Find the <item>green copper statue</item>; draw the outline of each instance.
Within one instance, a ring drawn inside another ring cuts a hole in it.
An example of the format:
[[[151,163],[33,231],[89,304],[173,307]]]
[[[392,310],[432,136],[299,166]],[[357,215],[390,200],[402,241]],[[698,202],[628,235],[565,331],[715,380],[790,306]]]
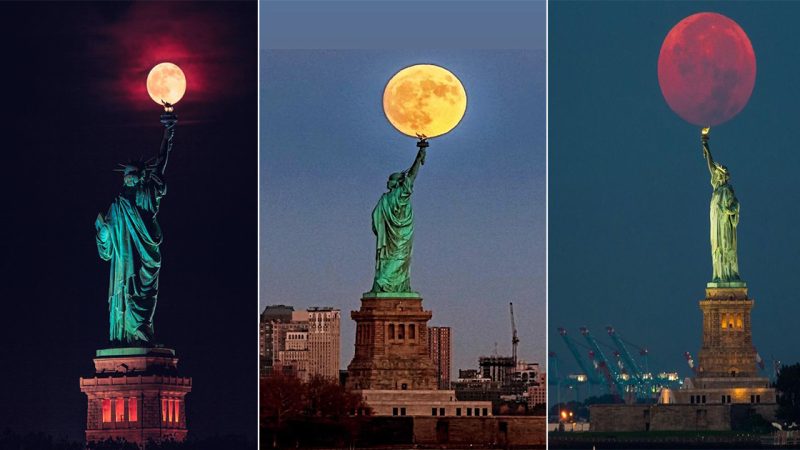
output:
[[[381,292],[402,293],[411,292],[410,281],[410,264],[412,249],[414,227],[411,200],[413,185],[419,169],[424,163],[428,144],[423,137],[418,144],[419,150],[415,160],[409,170],[391,174],[386,184],[389,191],[382,195],[372,214],[372,229],[377,238],[375,276],[371,292],[377,293]]]
[[[704,128],[701,135],[704,156],[706,160],[711,177],[711,183],[713,190],[710,205],[710,237],[713,269],[712,282],[719,283],[737,282],[741,281],[739,274],[737,251],[737,228],[739,220],[740,205],[735,195],[733,187],[729,183],[730,175],[728,169],[721,164],[713,160],[708,143],[708,128]]]
[[[161,198],[167,193],[164,175],[169,154],[172,148],[176,118],[173,114],[165,114],[162,118],[165,129],[159,153],[156,158],[146,161],[133,161],[122,165],[123,179],[122,191],[110,206],[105,216],[99,213],[95,222],[97,247],[101,259],[111,262],[109,292],[108,296],[110,320],[110,341],[117,343],[152,343],[154,338],[153,318],[156,306],[161,262],[160,245],[162,241],[162,234],[157,219]]]

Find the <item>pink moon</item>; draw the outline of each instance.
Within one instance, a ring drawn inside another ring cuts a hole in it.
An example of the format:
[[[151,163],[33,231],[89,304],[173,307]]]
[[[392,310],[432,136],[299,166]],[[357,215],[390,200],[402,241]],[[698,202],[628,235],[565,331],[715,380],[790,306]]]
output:
[[[741,112],[749,100],[754,86],[756,73],[755,55],[749,38],[736,22],[721,14],[705,12],[691,15],[683,19],[670,30],[663,42],[658,59],[658,78],[663,96],[672,110],[686,121],[698,126],[714,126],[726,122]]]

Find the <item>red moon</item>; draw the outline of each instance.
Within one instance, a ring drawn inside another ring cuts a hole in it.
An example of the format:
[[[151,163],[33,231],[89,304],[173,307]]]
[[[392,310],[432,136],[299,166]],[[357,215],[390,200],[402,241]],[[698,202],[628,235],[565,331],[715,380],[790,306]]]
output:
[[[697,126],[716,126],[732,118],[744,108],[750,97],[754,86],[756,72],[755,55],[749,38],[736,22],[721,14],[705,12],[686,17],[672,28],[663,42],[658,59],[658,79],[664,98],[672,110],[683,119]]]

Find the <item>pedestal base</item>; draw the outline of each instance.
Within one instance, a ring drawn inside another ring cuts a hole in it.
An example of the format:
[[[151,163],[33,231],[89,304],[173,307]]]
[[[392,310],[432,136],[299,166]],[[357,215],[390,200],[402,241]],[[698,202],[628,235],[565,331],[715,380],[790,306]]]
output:
[[[94,360],[95,375],[80,378],[80,390],[87,395],[88,403],[86,437],[87,442],[121,439],[141,446],[149,441],[184,440],[188,431],[186,427],[186,411],[184,398],[191,390],[191,378],[178,376],[177,367],[178,359],[173,350],[164,348],[128,347],[97,350]]]
[[[776,401],[775,389],[770,387],[770,382],[767,377],[695,377],[683,388],[672,392],[674,397],[674,403],[681,404],[747,404],[755,406],[760,405],[775,405]]]
[[[428,354],[427,347],[428,332],[427,323],[432,316],[432,312],[423,310],[421,297],[415,293],[385,294],[365,293],[361,300],[361,310],[351,312],[351,318],[357,322],[355,353],[354,357],[348,367],[347,387],[356,390],[436,390],[438,386],[436,378],[436,370]]]
[[[770,383],[768,378],[758,376],[756,348],[752,345],[751,311],[754,305],[754,300],[749,298],[746,283],[741,282],[707,283],[706,298],[698,302],[703,314],[703,343],[698,356],[698,369],[697,376],[691,379],[687,386],[674,392],[676,404],[693,405],[701,408],[707,405],[745,405],[749,410],[756,411],[768,420],[774,420],[776,408],[776,394]]]
[[[352,393],[360,394],[364,402],[370,409],[370,414],[377,416],[433,416],[476,417],[492,415],[492,401],[457,401],[454,390],[357,390]]]

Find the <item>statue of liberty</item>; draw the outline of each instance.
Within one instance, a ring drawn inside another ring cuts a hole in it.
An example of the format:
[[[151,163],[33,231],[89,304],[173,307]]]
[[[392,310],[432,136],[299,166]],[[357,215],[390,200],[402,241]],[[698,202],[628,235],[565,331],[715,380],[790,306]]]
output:
[[[109,337],[112,342],[121,344],[138,343],[153,343],[154,337],[153,318],[156,306],[161,262],[160,245],[162,241],[162,234],[157,219],[161,198],[167,193],[164,175],[167,162],[173,143],[176,115],[166,114],[161,117],[165,128],[159,153],[155,158],[145,161],[131,161],[116,169],[124,174],[122,191],[111,204],[105,216],[100,212],[95,222],[97,247],[101,259],[111,262],[108,298],[110,321]]]
[[[712,279],[713,283],[741,282],[739,274],[737,251],[737,228],[739,221],[740,206],[734,192],[733,186],[729,184],[730,174],[725,166],[713,160],[708,143],[708,136],[709,128],[704,128],[702,132],[702,140],[703,152],[709,169],[713,191],[710,204],[710,236],[713,272]]]
[[[411,292],[410,281],[410,264],[412,249],[414,227],[411,200],[413,185],[419,169],[424,164],[427,142],[423,136],[418,144],[419,150],[415,160],[409,170],[391,174],[386,184],[388,191],[382,195],[372,213],[372,229],[376,237],[376,261],[374,282],[371,292],[376,293],[382,292],[403,293]]]

